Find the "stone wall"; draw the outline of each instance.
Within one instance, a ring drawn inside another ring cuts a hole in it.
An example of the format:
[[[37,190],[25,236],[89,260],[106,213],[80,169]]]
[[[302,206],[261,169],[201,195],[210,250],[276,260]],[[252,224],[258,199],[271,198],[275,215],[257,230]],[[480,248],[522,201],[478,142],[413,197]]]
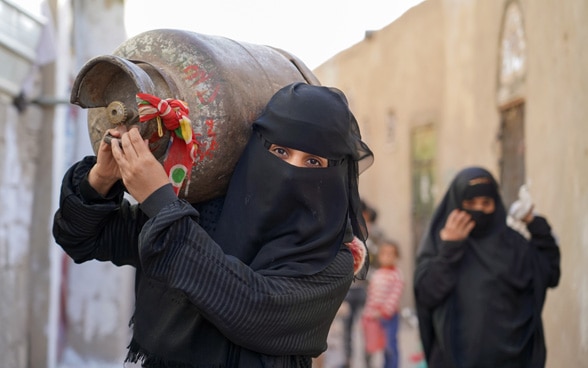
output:
[[[35,178],[39,153],[40,125],[36,119],[23,119],[12,105],[9,96],[2,96],[0,108],[0,201],[2,208],[0,212],[0,325],[3,331],[0,335],[0,355],[6,367],[27,367],[28,341],[28,312],[31,301],[29,290],[30,281],[29,272],[31,243],[30,238],[32,225]],[[32,117],[34,112],[29,112],[28,117]]]
[[[508,102],[499,97],[503,16],[510,0],[479,0],[475,1],[427,0],[407,12],[398,20],[350,48],[341,52],[314,70],[323,84],[339,87],[350,95],[350,102],[369,144],[375,150],[375,164],[361,178],[360,189],[369,202],[376,204],[380,212],[379,226],[405,246],[404,254],[412,254],[414,245],[411,230],[411,172],[411,135],[417,128],[427,125],[433,126],[436,143],[434,162],[435,179],[432,192],[438,202],[454,174],[464,166],[474,164],[486,166],[500,179],[500,110]],[[549,291],[543,315],[548,351],[548,367],[582,367],[588,352],[588,278],[584,265],[588,263],[588,161],[588,147],[585,118],[588,114],[588,72],[585,67],[588,62],[588,3],[583,0],[519,0],[524,30],[526,64],[517,95],[525,104],[524,130],[525,175],[532,188],[537,211],[547,216],[559,240],[562,254],[562,276],[559,287]],[[388,142],[389,117],[392,112],[396,118],[396,137]],[[411,280],[414,258],[402,259],[401,267]],[[413,306],[410,285],[403,305]]]

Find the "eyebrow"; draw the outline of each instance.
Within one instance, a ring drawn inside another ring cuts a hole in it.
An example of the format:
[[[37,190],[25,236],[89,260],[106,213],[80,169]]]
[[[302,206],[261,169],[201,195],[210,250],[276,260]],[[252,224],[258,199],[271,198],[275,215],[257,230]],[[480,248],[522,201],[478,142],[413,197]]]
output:
[[[490,179],[486,177],[481,177],[479,178],[475,178],[470,180],[468,183],[471,186],[479,184],[490,183]]]
[[[474,201],[475,198],[481,198],[485,199],[494,200],[492,197],[484,195],[480,195],[467,199],[463,199],[462,202],[470,202]]]

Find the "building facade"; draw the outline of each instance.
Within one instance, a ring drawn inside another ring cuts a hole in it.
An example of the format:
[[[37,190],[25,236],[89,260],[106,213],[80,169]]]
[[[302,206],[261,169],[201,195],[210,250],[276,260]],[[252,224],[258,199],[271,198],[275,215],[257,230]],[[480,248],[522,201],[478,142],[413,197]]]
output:
[[[412,282],[415,256],[421,236],[435,205],[441,198],[454,175],[465,166],[478,165],[486,167],[499,179],[506,206],[515,201],[520,184],[529,184],[535,203],[535,209],[549,219],[560,242],[562,257],[562,278],[558,287],[548,292],[544,315],[549,367],[585,366],[588,347],[588,276],[583,267],[588,261],[588,175],[585,169],[588,163],[588,133],[584,119],[588,112],[588,4],[583,0],[426,0],[383,29],[367,33],[364,40],[338,54],[314,70],[322,84],[339,87],[348,95],[366,141],[375,152],[375,164],[361,177],[360,190],[365,200],[375,206],[379,213],[378,223],[384,232],[401,243],[403,248],[402,268],[407,276],[407,291],[402,304],[413,307]]]
[[[0,366],[10,368],[120,367],[130,337],[127,325],[133,304],[133,271],[98,262],[82,267],[73,263],[54,242],[51,231],[53,215],[57,207],[61,179],[70,164],[91,152],[85,112],[69,103],[71,84],[82,65],[92,57],[109,53],[125,39],[123,0],[23,1],[0,0],[0,202],[2,207],[0,221]]]

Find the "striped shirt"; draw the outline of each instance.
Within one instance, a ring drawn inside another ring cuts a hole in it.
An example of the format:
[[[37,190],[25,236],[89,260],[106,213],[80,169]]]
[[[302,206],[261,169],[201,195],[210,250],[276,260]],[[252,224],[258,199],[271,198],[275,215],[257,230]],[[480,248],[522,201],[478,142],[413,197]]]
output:
[[[369,281],[367,300],[363,315],[369,318],[383,318],[390,319],[399,309],[399,303],[404,287],[404,280],[401,271],[395,267],[381,267],[375,271]]]

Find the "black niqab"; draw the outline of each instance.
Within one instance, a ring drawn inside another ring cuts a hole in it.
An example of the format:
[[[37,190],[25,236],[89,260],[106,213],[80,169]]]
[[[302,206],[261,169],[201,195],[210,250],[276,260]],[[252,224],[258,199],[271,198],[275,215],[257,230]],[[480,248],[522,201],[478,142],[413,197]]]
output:
[[[253,133],[232,175],[222,213],[214,237],[226,253],[235,256],[261,273],[285,276],[310,275],[321,271],[333,260],[343,243],[352,240],[349,225],[355,235],[364,241],[367,236],[365,225],[359,208],[358,177],[360,170],[372,164],[373,156],[366,144],[362,142],[356,121],[342,92],[333,88],[296,83],[283,87],[274,95],[259,118],[253,124]],[[326,168],[301,168],[290,165],[268,151],[267,146],[273,143],[327,158],[332,165]]]

